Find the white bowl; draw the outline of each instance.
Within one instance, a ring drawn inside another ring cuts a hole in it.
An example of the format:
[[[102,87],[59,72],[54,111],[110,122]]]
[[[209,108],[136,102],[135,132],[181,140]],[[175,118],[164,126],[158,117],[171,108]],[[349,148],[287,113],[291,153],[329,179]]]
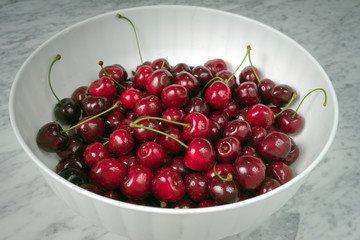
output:
[[[225,59],[233,71],[241,61],[246,51],[246,45],[252,45],[252,62],[259,68],[265,77],[270,78],[277,83],[285,83],[295,88],[301,97],[314,88],[323,87],[328,93],[328,103],[326,109],[322,105],[325,96],[320,92],[314,93],[307,98],[299,112],[305,118],[305,128],[295,139],[301,150],[301,157],[291,166],[297,176],[291,181],[264,195],[240,202],[216,207],[199,209],[165,209],[133,205],[99,196],[73,185],[56,174],[54,170],[58,161],[56,156],[39,150],[35,140],[38,129],[44,124],[53,120],[52,110],[56,102],[48,87],[47,78],[49,64],[57,53],[62,54],[62,60],[52,70],[52,84],[59,97],[69,97],[77,86],[87,85],[95,79],[99,70],[98,61],[103,60],[105,65],[118,63],[124,66],[130,73],[140,62],[132,29],[127,22],[116,17],[117,11],[94,17],[66,29],[42,44],[26,61],[16,76],[10,95],[10,114],[12,126],[20,144],[38,167],[44,177],[57,195],[76,211],[87,218],[100,223],[113,232],[131,239],[199,239],[217,239],[243,232],[258,225],[285,204],[296,192],[304,182],[308,174],[321,160],[329,148],[336,132],[338,120],[338,104],[334,89],[327,75],[317,61],[297,43],[283,34],[259,22],[235,14],[197,7],[179,6],[154,6],[125,9],[118,12],[131,19],[136,27],[144,60],[153,60],[160,57],[168,59],[171,64],[183,62],[193,65],[199,65],[210,59],[217,58]]]

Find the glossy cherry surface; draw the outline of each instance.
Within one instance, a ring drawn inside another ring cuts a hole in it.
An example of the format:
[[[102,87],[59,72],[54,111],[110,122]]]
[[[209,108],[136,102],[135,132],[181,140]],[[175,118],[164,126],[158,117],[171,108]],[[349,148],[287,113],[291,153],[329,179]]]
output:
[[[99,161],[92,167],[90,176],[93,183],[97,184],[98,185],[104,189],[110,190],[119,187],[124,178],[126,174],[126,166],[121,162],[114,158],[107,158]]]
[[[189,125],[188,127],[186,126],[183,127],[183,136],[185,140],[189,142],[193,140],[195,138],[206,138],[210,136],[211,132],[211,124],[210,119],[203,114],[198,112],[194,112],[187,114],[184,119],[184,123]]]
[[[274,121],[274,115],[270,107],[267,106],[262,104],[258,104],[251,106],[248,110],[246,120],[252,126],[259,126],[265,128],[265,129],[273,125]]]
[[[227,104],[230,100],[232,95],[231,94],[231,89],[223,82],[219,81],[215,81],[206,89],[205,94],[205,98],[208,103],[214,108],[219,109],[225,108]]]
[[[184,157],[184,162],[186,166],[190,169],[197,171],[205,171],[209,169],[215,164],[216,158],[216,153],[214,148],[210,142],[207,139],[203,138],[195,138],[189,144]]]
[[[122,193],[127,197],[134,200],[140,200],[146,198],[151,192],[151,183],[153,178],[153,174],[151,170],[147,167],[145,165],[139,164],[135,164],[137,165],[130,166],[127,171],[127,174],[124,180],[121,184],[120,188]]]
[[[242,155],[236,159],[234,163],[235,177],[237,181],[240,185],[243,188],[247,190],[254,190],[259,187],[265,178],[266,165],[265,164],[260,158],[248,155]]]
[[[258,150],[261,156],[265,159],[269,161],[280,161],[286,158],[289,153],[291,149],[291,141],[289,137],[284,133],[280,132],[271,132],[273,133],[269,133],[259,145]]]
[[[117,129],[110,134],[109,141],[109,147],[111,151],[112,152],[118,155],[125,155],[131,152],[135,144],[135,142],[133,136],[127,130],[123,129]]]
[[[223,138],[216,143],[215,150],[216,150],[219,161],[223,162],[224,163],[232,163],[241,153],[241,144],[239,140],[235,137],[233,136],[229,136]]]
[[[163,146],[155,142],[145,142],[140,146],[136,152],[136,157],[138,162],[150,168],[159,168],[165,164],[166,162],[167,155],[166,151]]]
[[[154,177],[152,183],[152,191],[154,195],[158,200],[168,202],[176,202],[180,200],[185,196],[186,190],[184,182],[180,174],[175,170],[171,168],[162,168]]]

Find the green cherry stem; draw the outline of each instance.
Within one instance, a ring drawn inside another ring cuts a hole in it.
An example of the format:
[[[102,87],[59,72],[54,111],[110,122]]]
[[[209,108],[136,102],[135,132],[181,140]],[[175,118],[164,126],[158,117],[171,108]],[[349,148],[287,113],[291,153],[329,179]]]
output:
[[[137,44],[137,46],[138,50],[141,63],[142,64],[143,64],[143,60],[141,54],[139,43],[137,33],[134,25],[131,20],[126,17],[121,15],[122,14],[117,13],[116,15],[120,20],[121,18],[127,20],[131,25],[134,31],[135,36]]]
[[[213,170],[216,176],[218,177],[223,181],[232,181],[232,175],[233,174],[229,173],[226,178],[222,177],[216,170],[216,167],[217,163],[215,163],[213,167]]]
[[[103,66],[104,62],[103,64],[103,61],[99,61],[98,63],[105,74],[119,87],[123,90],[127,90],[125,89],[127,88],[119,83],[109,75]]]
[[[158,133],[169,137],[176,141],[184,147],[187,148],[189,147],[184,143],[176,138],[164,132],[160,131],[159,130],[144,126],[140,125],[135,123],[135,121],[130,123],[130,127],[134,128],[134,127],[138,128],[142,128],[148,130],[153,131]]]
[[[229,83],[228,82],[236,73],[242,65],[248,56],[249,54],[250,56],[250,51],[251,49],[249,45],[247,48],[247,51],[242,61],[235,71],[233,73],[227,80],[225,83]]]
[[[325,97],[324,100],[323,106],[326,107],[327,103],[327,95],[326,91],[322,88],[317,88],[310,91],[310,92],[306,94],[299,104],[295,111],[292,115],[291,117],[294,118],[296,115],[299,109],[306,97],[312,93],[312,92],[317,91],[319,90],[323,92]]]
[[[84,121],[80,122],[73,126],[71,126],[71,127],[61,131],[60,133],[64,133],[77,127],[91,120],[104,114],[109,112],[118,107],[119,107],[119,103],[115,103],[113,106],[102,112],[89,118]]]
[[[51,84],[50,77],[51,71],[54,64],[56,62],[61,59],[61,55],[59,54],[58,53],[52,62],[49,68],[48,75],[48,81],[50,89],[54,96],[56,98],[60,105],[64,105],[63,104],[57,96],[54,91]]]
[[[197,95],[197,97],[201,97],[203,94],[203,93],[212,82],[216,80],[219,80],[223,82],[225,81],[220,77],[215,77],[213,78],[207,82],[203,88],[204,89],[201,89]]]
[[[252,68],[253,72],[255,76],[259,83],[260,81],[260,80],[255,70],[251,60],[250,53],[251,49],[250,45],[247,46],[248,50],[248,56],[250,64]]]
[[[178,122],[170,120],[163,118],[157,117],[145,116],[147,117],[140,118],[135,120],[133,123],[136,124],[144,120],[151,119],[162,121],[163,121],[179,125],[185,127],[189,128],[190,126],[190,124],[182,123],[183,122]]]
[[[164,67],[166,62],[164,60],[162,63],[161,69],[165,68]]]
[[[297,96],[297,92],[295,90],[294,92],[291,99],[290,100],[286,106],[276,115],[275,115],[274,119],[275,119],[283,112],[288,108]]]

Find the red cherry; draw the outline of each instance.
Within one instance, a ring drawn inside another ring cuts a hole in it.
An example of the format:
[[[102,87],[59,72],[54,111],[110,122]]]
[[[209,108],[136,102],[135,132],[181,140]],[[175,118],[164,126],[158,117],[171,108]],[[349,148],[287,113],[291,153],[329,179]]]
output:
[[[184,121],[185,113],[182,109],[178,108],[166,108],[162,113],[161,118],[163,118],[171,121],[180,122],[182,123]],[[173,127],[178,128],[182,127],[180,125],[172,123],[165,121],[161,121],[162,125],[166,128]]]
[[[266,174],[271,177],[272,177],[278,181],[281,185],[284,184],[289,181],[294,177],[293,173],[290,167],[283,162],[277,161],[278,162],[273,162],[267,167]]]
[[[91,172],[91,180],[96,184],[105,189],[110,190],[119,187],[126,174],[126,166],[121,162],[114,158],[107,158],[99,161],[92,167]]]
[[[206,200],[202,201],[202,202],[198,204],[197,208],[200,208],[211,207],[219,205],[214,202],[210,200]]]
[[[270,79],[262,79],[258,84],[258,91],[261,98],[261,102],[265,104],[269,103],[270,101],[270,92],[275,85],[275,83]]]
[[[170,71],[170,63],[164,58],[158,58],[151,62],[150,66],[155,70],[163,69],[167,69],[165,70]]]
[[[140,146],[136,153],[136,157],[138,162],[150,168],[159,168],[165,164],[166,162],[167,154],[165,149],[159,144],[155,142],[146,142]]]
[[[291,109],[286,109],[278,116],[277,120],[280,130],[285,133],[290,134],[295,134],[299,133],[302,129],[304,125],[304,121],[302,117],[293,110]]]
[[[185,176],[184,181],[186,187],[186,191],[188,195],[193,201],[200,202],[204,200],[208,197],[208,180],[203,174],[199,173],[190,173]]]
[[[107,98],[103,97],[100,97],[88,96],[84,99],[83,99],[81,107],[82,107],[83,113],[86,116],[93,116],[99,114],[103,112],[110,107],[109,101]]]
[[[86,86],[81,86],[76,89],[75,90],[72,95],[71,97],[73,101],[79,105],[81,105],[83,99],[87,96],[86,92],[88,87]]]
[[[240,83],[247,82],[252,82],[257,85],[258,85],[259,82],[258,81],[251,66],[246,66],[241,72],[239,76],[239,79]],[[260,71],[255,67],[254,68],[256,73],[259,78],[261,79]]]
[[[111,111],[106,117],[104,121],[105,123],[106,129],[111,132],[117,129],[118,126],[120,122],[124,119],[124,115],[121,112],[117,111]]]
[[[190,171],[186,166],[184,162],[184,157],[182,156],[175,156],[172,160],[170,164],[170,167],[174,169],[180,173],[183,177],[189,173],[190,173]]]
[[[270,92],[270,100],[272,104],[280,108],[285,106],[291,99],[292,98],[294,93],[293,89],[289,86],[285,84],[280,84],[273,87]]]
[[[104,97],[110,100],[114,99],[116,96],[117,92],[117,88],[115,83],[109,77],[105,76],[97,80],[96,80],[90,84],[89,89],[89,94],[92,96],[100,97]]]
[[[210,180],[215,177],[219,177],[216,175],[219,175],[223,177],[225,177],[229,176],[229,173],[232,177],[235,174],[234,169],[232,164],[224,163],[218,163],[220,164],[216,164],[215,167],[216,172],[215,174],[214,168],[212,168],[204,172],[203,175],[209,180]]]
[[[221,113],[225,115],[226,116],[228,120],[233,120],[236,116],[236,115],[240,108],[237,102],[232,99],[226,104],[225,108],[221,109]]]
[[[124,129],[117,129],[110,134],[109,139],[109,145],[110,151],[118,155],[125,155],[131,152],[133,148],[135,143],[131,133]]]
[[[290,166],[293,163],[298,159],[300,151],[299,148],[291,137],[289,137],[291,141],[291,149],[289,153],[285,159],[283,160],[284,162],[285,163]]]
[[[195,138],[189,144],[184,157],[184,162],[186,166],[190,169],[197,171],[205,171],[209,169],[215,164],[216,158],[216,154],[215,150],[212,145],[207,139],[203,138]]]
[[[105,66],[104,68],[107,74],[109,74],[115,81],[120,83],[121,82],[125,81],[127,79],[128,75],[124,67],[118,64],[114,64],[114,65]],[[103,70],[103,68],[99,73],[99,78],[106,76],[107,76]]]
[[[243,82],[236,88],[235,93],[235,97],[238,102],[241,106],[251,106],[255,104],[260,103],[260,98],[256,84],[252,82]]]
[[[119,157],[118,160],[124,163],[128,169],[131,166],[138,164],[137,160],[135,155],[126,155]]]
[[[147,65],[142,65],[137,69],[135,74],[134,77],[134,81],[137,86],[141,89],[146,89],[146,81],[150,75],[154,72],[153,68]]]
[[[160,96],[162,91],[165,87],[174,83],[174,78],[170,72],[164,69],[161,69],[154,71],[148,78],[146,81],[146,90],[151,94],[156,96]]]
[[[227,66],[224,60],[222,59],[217,59],[219,58],[215,59],[209,60],[204,63],[204,66],[210,70],[213,75],[224,70],[227,70]]]
[[[88,121],[89,117],[90,119],[92,117],[88,116],[83,118],[75,125],[82,123],[82,124],[76,127],[75,130],[75,134],[81,137],[86,143],[90,143],[95,142],[101,140],[105,132],[105,124],[100,117],[96,117]]]
[[[151,183],[153,178],[153,174],[151,170],[147,167],[143,165],[139,164],[128,167],[127,175],[124,180],[121,184],[121,193],[125,195],[127,197],[134,200],[141,200],[146,198],[151,192]]]
[[[188,127],[183,127],[183,138],[189,142],[195,138],[206,138],[210,136],[211,132],[211,121],[203,114],[198,112],[194,112],[186,115],[184,119],[184,124],[188,124],[190,126]]]
[[[266,165],[265,164],[261,159],[253,156],[247,155],[242,155],[236,159],[234,163],[235,177],[240,186],[247,190],[253,190],[259,187],[265,178]]]
[[[168,202],[176,202],[183,198],[185,194],[186,190],[185,185],[181,176],[177,171],[171,168],[162,168],[154,177],[152,183],[152,190],[154,195],[158,200]]]
[[[55,106],[54,111],[54,115],[57,121],[61,124],[65,125],[69,125],[74,123],[78,121],[81,114],[81,106],[74,101],[70,98],[65,98],[58,102]]]
[[[211,73],[210,69],[207,68],[203,66],[197,66],[192,69],[192,73],[193,75],[199,82],[200,83],[204,85],[205,84],[213,78],[213,74]]]
[[[215,81],[206,89],[205,94],[205,98],[208,103],[213,107],[219,109],[225,108],[227,104],[230,100],[232,95],[231,94],[231,89],[224,83],[220,81]]]
[[[257,148],[261,141],[266,137],[267,133],[266,129],[262,127],[258,126],[255,126],[251,128],[252,130],[252,136],[250,140],[250,145],[256,148]]]
[[[265,159],[269,161],[280,161],[285,159],[289,153],[291,149],[291,141],[289,137],[284,133],[280,132],[270,132],[259,145],[258,150],[261,156]]]
[[[246,119],[248,123],[252,126],[261,126],[259,127],[267,128],[274,124],[274,116],[272,111],[271,108],[265,105],[261,104],[256,104],[249,108]]]
[[[196,205],[195,202],[192,201],[188,199],[184,198],[176,202],[171,205],[173,207],[171,208],[180,209],[184,209],[195,208]]]
[[[172,75],[175,77],[179,74],[183,72],[188,72],[190,73],[191,71],[189,66],[185,63],[179,63],[177,64],[173,67],[172,67],[170,71],[171,71]]]
[[[240,142],[244,142],[250,139],[252,135],[251,127],[248,122],[241,120],[236,119],[231,121],[230,121],[226,127],[225,128],[223,133],[224,137],[232,136],[237,138]]]
[[[163,146],[166,151],[170,154],[176,154],[180,153],[183,149],[183,146],[173,139],[168,136],[164,135],[161,134],[158,138],[157,141],[161,146]],[[164,132],[169,135],[176,138],[177,139],[182,142],[184,142],[184,137],[183,139],[182,133],[178,128],[170,127],[169,126]]]
[[[254,147],[250,146],[243,146],[242,149],[241,155],[249,155],[260,158],[259,154],[258,154],[256,149]]]
[[[210,180],[208,187],[208,191],[211,196],[217,203],[221,204],[225,204],[232,203],[240,201],[241,191],[238,185],[235,181],[231,180],[232,181],[224,181],[217,177],[215,177]]]
[[[62,133],[62,129],[63,130],[59,124],[55,122],[50,122],[41,127],[38,132],[36,138],[36,140],[38,147],[47,152],[56,152],[61,150],[65,148],[68,142],[68,137],[66,133]]]
[[[149,130],[142,128],[134,128],[133,130],[135,137],[138,141],[142,143],[146,142],[151,141],[158,137],[159,134],[157,132]],[[153,119],[146,119],[141,121],[137,124],[139,125],[151,128],[152,129],[159,130],[160,132],[161,128],[161,127],[158,121]]]
[[[56,153],[61,159],[65,159],[70,157],[73,156],[82,156],[85,150],[85,145],[80,139],[75,136],[72,136],[68,138],[68,141],[66,147],[60,151],[56,152]]]
[[[96,142],[89,144],[86,148],[83,155],[83,159],[86,165],[91,167],[96,163],[101,160],[106,158],[110,158],[112,156],[111,155],[107,147],[103,144],[99,142]]]
[[[196,95],[200,90],[200,84],[198,80],[190,73],[185,71],[178,73],[175,78],[175,84],[178,84],[184,86],[188,92],[190,97],[192,97]]]
[[[191,98],[185,108],[185,111],[187,114],[195,112],[199,112],[207,116],[210,114],[210,106],[208,102],[203,98],[199,97],[194,97],[192,98]]]
[[[215,147],[217,154],[219,160],[224,163],[232,163],[241,153],[241,143],[236,137],[230,136],[228,137],[223,138],[216,143],[216,149]]]
[[[265,177],[264,181],[263,182],[257,190],[257,195],[261,195],[270,191],[280,186],[280,183],[276,180],[273,178],[269,177]]]
[[[141,91],[137,89],[126,89],[121,95],[120,101],[121,101],[122,106],[128,109],[132,109],[134,108],[136,103],[143,97],[143,95]]]
[[[217,73],[216,73],[215,77],[221,77],[219,78],[223,79],[224,83],[229,87],[232,92],[236,89],[237,86],[236,81],[237,83],[235,75],[233,75],[230,71],[226,70],[224,70]],[[228,78],[232,77],[231,78],[231,79]]]
[[[149,96],[143,98],[136,102],[134,109],[135,114],[139,117],[144,116],[151,116],[156,117],[160,116],[160,115],[162,111],[162,105],[161,101],[158,97],[153,95],[149,95]]]
[[[171,84],[163,89],[161,93],[161,99],[163,103],[166,107],[180,107],[184,106],[187,102],[189,98],[189,95],[187,90],[184,86],[177,84]]]

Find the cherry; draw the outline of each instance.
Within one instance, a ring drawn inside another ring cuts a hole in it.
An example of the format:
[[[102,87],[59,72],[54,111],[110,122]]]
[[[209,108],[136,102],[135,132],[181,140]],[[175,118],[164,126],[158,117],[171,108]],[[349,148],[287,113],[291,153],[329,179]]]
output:
[[[250,107],[249,106],[247,107],[243,107],[239,109],[238,110],[236,113],[236,114],[235,118],[240,120],[247,121],[247,113]]]
[[[231,89],[223,82],[219,81],[215,81],[206,89],[205,94],[205,98],[208,103],[213,107],[219,109],[225,108],[227,104],[230,100],[232,95],[231,94]]]
[[[234,74],[227,70],[223,70],[215,74],[215,77],[219,77],[219,78],[223,79],[224,83],[229,87],[232,92],[236,89],[237,84],[236,83],[236,78]]]
[[[55,172],[58,173],[62,170],[68,168],[77,168],[85,172],[86,170],[87,172],[87,168],[82,158],[78,156],[73,155],[68,158],[64,159],[63,159],[56,165],[56,169]]]
[[[183,72],[187,72],[190,73],[191,71],[190,67],[185,63],[180,63],[176,64],[174,67],[173,66],[170,70],[173,76],[175,77],[179,74]]]
[[[260,103],[260,98],[256,84],[252,82],[243,82],[236,88],[235,93],[235,97],[238,102],[241,106],[251,106],[255,104]]]
[[[215,59],[209,60],[204,63],[204,66],[210,70],[213,75],[224,70],[227,70],[227,66],[224,60],[219,58]]]
[[[126,118],[130,119],[135,120],[137,117],[134,111],[133,110],[129,110],[128,112],[127,110],[126,117]]]
[[[223,134],[224,137],[232,136],[237,138],[240,142],[244,142],[250,139],[252,135],[251,127],[248,122],[241,120],[236,119],[231,121],[228,124],[225,128]]]
[[[214,142],[218,141],[221,137],[222,136],[222,132],[219,124],[216,122],[212,120],[210,120],[211,124],[211,132],[208,138],[209,141]]]
[[[138,162],[150,168],[159,168],[165,164],[166,162],[167,155],[166,151],[163,146],[155,142],[144,142],[138,149],[136,153],[136,157]]]
[[[184,86],[188,92],[190,97],[194,97],[200,90],[200,84],[198,80],[189,72],[185,71],[181,72],[180,72],[175,75],[175,82],[173,83],[178,84]]]
[[[194,202],[188,199],[184,198],[172,204],[172,208],[179,209],[184,209],[195,208],[196,205],[195,202]]]
[[[224,163],[232,163],[241,153],[241,144],[239,140],[235,137],[231,136],[227,137],[224,137],[216,143],[215,151],[216,150],[219,161],[223,162]]]
[[[277,162],[272,162],[267,168],[266,172],[267,176],[273,177],[275,179],[282,185],[291,180],[294,176],[292,171],[290,167],[286,164],[284,162],[276,161]]]
[[[226,104],[225,108],[221,109],[221,113],[222,113],[226,116],[228,120],[233,120],[238,112],[240,108],[237,102],[232,99]]]
[[[134,128],[133,130],[135,137],[138,141],[142,143],[154,140],[159,134],[156,132],[148,130],[144,128]],[[160,126],[158,121],[154,119],[146,119],[139,122],[139,125],[158,130],[161,130],[161,126]]]
[[[117,129],[110,134],[109,141],[109,145],[110,151],[118,155],[125,155],[131,152],[135,144],[134,140],[131,134],[131,133],[124,129]]]
[[[250,140],[250,145],[256,148],[257,148],[261,141],[266,137],[267,133],[266,129],[260,126],[255,126],[251,128],[252,130],[252,136]]]
[[[240,185],[243,188],[247,190],[254,190],[260,186],[265,178],[266,165],[265,164],[261,159],[253,156],[247,155],[242,155],[237,158],[234,163],[235,177],[237,181]]]
[[[287,109],[281,113],[278,117],[277,119],[278,125],[281,131],[288,134],[295,134],[299,133],[302,129],[304,124],[304,121],[302,117],[293,110],[291,109]]]
[[[199,97],[194,97],[192,98],[191,98],[185,108],[185,111],[187,114],[195,112],[199,112],[207,116],[210,114],[210,106],[208,102],[203,98]]]
[[[184,162],[184,157],[182,156],[177,156],[173,157],[169,167],[173,168],[181,174],[181,176],[185,177],[190,171],[186,166]]]
[[[121,95],[120,101],[121,101],[122,106],[123,106],[128,109],[132,109],[134,108],[136,103],[143,97],[143,95],[141,91],[137,89],[126,89]]]
[[[106,117],[104,121],[105,125],[107,130],[111,132],[117,129],[118,126],[121,121],[124,120],[124,116],[121,112],[117,111],[111,111]]]
[[[231,180],[232,181],[225,181],[217,177],[213,177],[209,182],[208,187],[208,191],[211,196],[215,201],[216,202],[220,204],[225,204],[237,202],[240,200],[241,191],[238,185],[235,181]]]
[[[254,73],[254,71],[255,69],[255,73],[256,71],[257,76],[260,76],[260,71],[256,67],[248,66],[241,71],[239,78],[240,83],[247,82],[252,82],[257,85],[258,85],[259,82],[257,78]],[[253,71],[253,67],[254,69]]]
[[[80,186],[87,183],[88,182],[87,177],[87,176],[80,168],[76,168],[70,167],[69,168],[65,168],[58,172],[58,176],[59,175],[68,181],[76,185]]]
[[[154,60],[153,60],[150,65],[154,70],[165,69],[168,71],[170,71],[170,63],[164,58],[159,58]]]
[[[90,84],[88,92],[89,91],[90,96],[100,97],[104,97],[108,99],[109,100],[111,100],[115,98],[117,94],[117,88],[115,83],[109,77],[105,76],[104,76],[99,79],[96,80]]]
[[[265,177],[264,181],[263,182],[257,190],[257,195],[261,195],[266,193],[280,186],[281,184],[275,179],[271,177]]]
[[[121,162],[114,158],[107,158],[99,161],[92,167],[90,176],[93,183],[94,183],[104,189],[109,190],[119,187],[124,178],[126,174],[126,166]]]
[[[77,104],[81,106],[82,102],[83,99],[88,95],[87,91],[88,87],[86,86],[81,86],[76,89],[75,90],[72,94],[71,99]]]
[[[210,116],[209,119],[218,123],[220,127],[220,132],[224,132],[223,131],[228,122],[228,120],[226,116],[222,113],[218,111],[213,111]]]
[[[190,143],[185,153],[184,160],[185,165],[190,169],[192,170],[199,171],[205,171],[211,168],[214,164],[216,160],[216,153],[214,148],[210,142],[207,139],[203,138],[194,138]]]
[[[256,149],[254,147],[250,146],[243,146],[242,149],[241,155],[249,155],[260,158],[259,154],[258,154]]]
[[[170,154],[176,154],[180,153],[183,149],[183,146],[177,141],[166,135],[160,135],[157,140],[158,143],[162,146],[163,146],[166,151]],[[183,139],[182,133],[178,128],[170,127],[164,131],[164,132],[169,135],[172,136],[182,142],[184,142],[184,137]]]
[[[283,160],[284,162],[285,163],[290,166],[293,163],[298,159],[300,152],[299,148],[295,142],[291,137],[289,137],[291,142],[291,149],[289,153],[285,159]]]
[[[41,127],[38,132],[36,138],[36,140],[38,147],[47,152],[57,152],[62,150],[66,147],[68,142],[68,135],[63,133],[62,128],[58,123],[54,122],[49,122]]]
[[[68,139],[68,141],[66,147],[60,151],[56,152],[58,156],[62,159],[70,158],[72,156],[82,156],[83,153],[85,149],[85,146],[83,142],[78,138],[74,136],[70,136]]]
[[[185,113],[182,109],[178,108],[166,108],[162,113],[161,118],[176,122],[182,122],[184,121]],[[176,124],[166,121],[162,121],[162,125],[166,128],[173,127],[177,128],[181,127],[180,125]]]
[[[271,108],[265,105],[261,104],[255,104],[249,108],[246,119],[248,123],[252,126],[259,126],[265,128],[267,128],[274,124],[274,116],[272,111]]]
[[[110,158],[111,156],[110,152],[106,146],[102,143],[98,142],[92,142],[94,143],[90,143],[86,148],[83,154],[83,159],[86,165],[91,167],[96,163],[101,160],[106,158]]]
[[[160,69],[156,70],[152,73],[151,74],[146,81],[146,90],[151,94],[156,96],[160,96],[163,89],[169,85],[174,83],[174,78],[171,73],[167,70],[163,69]]]
[[[81,137],[86,143],[90,143],[95,142],[101,140],[104,134],[105,130],[105,125],[103,121],[98,117],[92,117],[88,116],[83,118],[75,125],[81,124],[75,128],[75,133],[76,135]]]
[[[144,97],[138,101],[136,103],[134,109],[135,114],[139,117],[144,116],[153,116],[155,117],[160,116],[160,115],[162,111],[162,105],[161,101],[157,96],[151,95],[150,96]]]
[[[120,197],[118,193],[114,191],[108,191],[104,193],[104,197],[111,198],[109,199],[118,200],[119,202],[120,198]]]
[[[270,92],[275,85],[275,83],[270,79],[267,78],[262,80],[258,83],[258,91],[261,98],[261,102],[264,104],[268,104],[270,101]]]
[[[118,124],[117,129],[121,129],[125,130],[129,132],[132,132],[133,129],[130,126],[130,125],[134,120],[135,119],[126,118],[124,119]]]
[[[209,180],[210,180],[215,177],[221,176],[225,176],[227,177],[231,175],[231,177],[235,175],[234,169],[232,164],[224,163],[218,163],[212,168],[204,172],[203,175]]]
[[[138,164],[138,162],[136,158],[136,156],[132,155],[126,155],[119,157],[118,160],[124,163],[126,166],[128,168],[134,165]]]
[[[192,69],[192,74],[199,82],[199,83],[204,85],[205,84],[213,78],[213,74],[211,73],[210,69],[207,68],[203,66],[197,66]]]
[[[204,200],[208,197],[208,180],[203,174],[199,173],[190,173],[185,176],[184,181],[186,189],[186,191],[188,195],[192,200],[196,202],[200,202]]]
[[[197,208],[200,208],[211,207],[219,205],[217,204],[213,201],[209,200],[206,200],[202,201],[202,202],[198,204]]]
[[[273,87],[270,92],[270,100],[272,104],[280,108],[285,106],[290,100],[293,97],[294,91],[291,87],[285,84],[280,84]]]
[[[162,168],[154,177],[152,183],[152,190],[154,195],[158,200],[168,202],[176,202],[182,199],[186,192],[185,185],[181,176],[177,171],[171,168]]]
[[[184,123],[185,125],[183,128],[183,138],[189,142],[195,138],[206,138],[210,136],[211,132],[211,123],[210,119],[205,116],[204,114],[198,112],[194,112],[187,114],[184,119]]]
[[[120,187],[122,193],[127,197],[131,199],[137,200],[141,200],[144,199],[150,194],[151,190],[151,183],[153,178],[153,174],[151,170],[147,167],[144,165],[138,164],[129,167],[125,178]]]
[[[104,69],[101,70],[98,75],[100,79],[101,78],[110,75],[110,77],[116,81],[116,82],[120,83],[128,79],[128,75],[124,67],[118,64],[112,64],[114,65],[105,66]],[[104,70],[105,68],[105,72]]]
[[[263,141],[261,141],[259,145],[258,150],[261,156],[265,159],[269,161],[280,161],[285,159],[289,153],[291,149],[291,143],[290,139],[285,133],[279,132],[271,132],[265,137]]]
[[[163,89],[161,93],[161,99],[163,104],[167,107],[180,107],[184,106],[187,102],[189,98],[189,95],[187,90],[184,86],[177,84],[171,84]]]
[[[153,68],[147,65],[142,65],[137,69],[135,74],[134,77],[134,81],[137,86],[141,89],[146,89],[146,82],[149,76],[154,72]]]
[[[109,108],[110,104],[107,98],[103,97],[87,96],[82,102],[82,106],[83,114],[86,116],[91,116],[96,115],[104,111]]]

